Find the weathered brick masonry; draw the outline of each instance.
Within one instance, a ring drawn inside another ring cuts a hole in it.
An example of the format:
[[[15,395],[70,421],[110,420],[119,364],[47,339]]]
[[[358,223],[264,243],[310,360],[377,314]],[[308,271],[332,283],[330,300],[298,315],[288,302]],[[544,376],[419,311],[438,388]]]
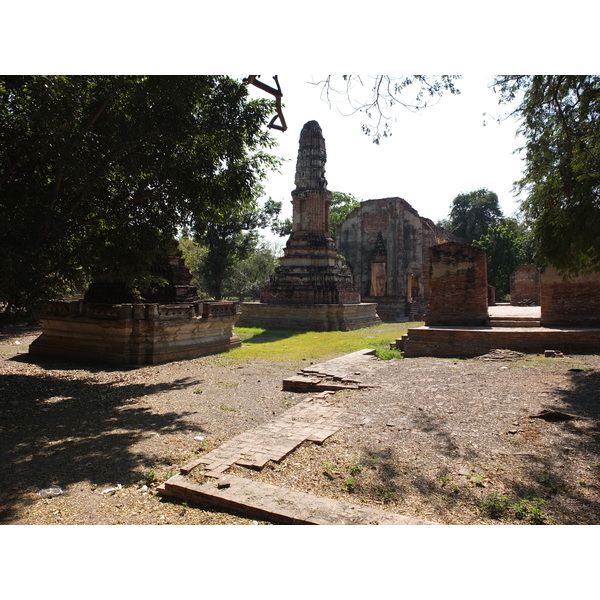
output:
[[[454,242],[449,242],[431,247],[431,299],[425,315],[425,325],[484,325],[488,319],[487,275],[486,254],[480,250],[471,246]]]
[[[600,327],[600,273],[594,273],[566,279],[562,277],[554,267],[547,267],[542,270],[541,277],[541,324],[548,327],[559,326]]]
[[[419,216],[418,212],[401,197],[366,200],[348,216],[337,232],[337,241],[340,252],[345,258],[353,274],[355,283],[365,302],[377,302],[379,315],[384,320],[393,321],[422,316],[430,298],[429,269],[430,262],[429,249],[433,245],[456,239],[450,233],[437,226],[430,220]]]

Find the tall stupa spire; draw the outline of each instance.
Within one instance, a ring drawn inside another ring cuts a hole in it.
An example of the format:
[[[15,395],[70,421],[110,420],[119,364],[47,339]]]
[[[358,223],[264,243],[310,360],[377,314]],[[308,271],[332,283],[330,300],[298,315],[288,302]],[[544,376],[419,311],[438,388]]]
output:
[[[292,193],[293,217],[293,234],[311,233],[330,238],[329,231],[329,212],[331,200],[331,193],[327,189],[327,182],[325,178],[325,165],[327,158],[325,143],[321,128],[317,121],[309,121],[304,126],[300,135],[295,177],[296,188]]]
[[[304,126],[300,134],[298,155],[296,165],[295,184],[297,190],[319,190],[326,189],[327,183],[325,176],[325,165],[327,158],[325,143],[321,128],[317,121],[309,121]]]
[[[360,293],[355,286],[351,274],[343,265],[329,230],[329,212],[331,201],[331,192],[327,190],[325,175],[326,153],[324,136],[317,121],[309,121],[303,127],[300,135],[295,177],[295,188],[292,192],[293,218],[292,232],[284,249],[284,256],[280,258],[279,265],[267,286],[261,290],[260,303],[243,303],[241,321],[244,326],[265,326],[306,330],[347,330],[372,325],[379,322],[375,304],[361,303]]]

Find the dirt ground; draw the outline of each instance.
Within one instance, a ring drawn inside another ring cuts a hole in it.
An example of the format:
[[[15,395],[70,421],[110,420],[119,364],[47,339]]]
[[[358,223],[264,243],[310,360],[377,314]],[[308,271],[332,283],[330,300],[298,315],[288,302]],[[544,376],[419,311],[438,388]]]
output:
[[[600,522],[600,356],[570,356],[557,358],[502,352],[468,360],[421,358],[384,361],[374,359],[361,377],[372,389],[336,392],[329,401],[358,415],[355,421],[320,445],[305,443],[279,464],[268,464],[261,472],[235,467],[230,472],[285,487],[423,518],[445,524],[596,524]],[[282,380],[308,365],[308,361],[235,363],[227,354],[140,368],[93,368],[28,357],[27,346],[40,333],[33,329],[0,330],[0,522],[7,524],[254,524],[253,520],[161,499],[155,492],[156,486],[178,471],[179,467],[236,435],[264,423],[311,395],[282,391]],[[40,498],[39,491],[56,484],[64,492],[56,497]]]

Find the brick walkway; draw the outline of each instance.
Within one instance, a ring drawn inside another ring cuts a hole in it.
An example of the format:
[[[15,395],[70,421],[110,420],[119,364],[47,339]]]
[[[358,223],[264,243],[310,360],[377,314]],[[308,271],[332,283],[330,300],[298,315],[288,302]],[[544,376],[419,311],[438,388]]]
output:
[[[305,441],[320,443],[347,424],[347,416],[344,410],[329,405],[325,398],[333,392],[325,391],[300,403],[287,411],[276,420],[238,435],[207,454],[181,468],[181,473],[186,474],[198,466],[204,466],[204,476],[219,478],[229,468],[235,464],[246,467],[260,469],[269,461],[279,462]]]
[[[233,511],[252,517],[285,524],[393,524],[406,525],[434,523],[373,508],[338,501],[225,474],[233,464],[261,470],[268,461],[280,462],[306,440],[320,444],[341,428],[364,423],[364,418],[352,411],[330,405],[326,398],[334,391],[326,390],[304,400],[273,421],[238,435],[207,454],[181,468],[179,473],[158,487],[158,494],[203,505],[218,510]],[[372,358],[369,352],[361,351],[311,368],[311,374],[346,381],[353,375],[361,375],[356,369]],[[208,478],[201,486],[186,480],[185,475],[197,467],[204,467],[203,475]]]

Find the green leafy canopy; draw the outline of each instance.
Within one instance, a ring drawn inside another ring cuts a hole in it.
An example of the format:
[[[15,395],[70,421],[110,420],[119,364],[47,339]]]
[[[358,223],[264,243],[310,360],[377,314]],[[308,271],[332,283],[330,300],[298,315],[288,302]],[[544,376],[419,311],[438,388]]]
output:
[[[275,145],[265,126],[273,111],[272,100],[249,100],[245,84],[224,76],[0,76],[0,250],[0,301],[31,309],[47,298],[80,290],[92,276],[105,272],[129,285],[145,281],[153,260],[183,225],[200,232],[208,219],[225,218],[251,206],[260,190],[260,183],[267,171],[279,163],[268,151]]]

